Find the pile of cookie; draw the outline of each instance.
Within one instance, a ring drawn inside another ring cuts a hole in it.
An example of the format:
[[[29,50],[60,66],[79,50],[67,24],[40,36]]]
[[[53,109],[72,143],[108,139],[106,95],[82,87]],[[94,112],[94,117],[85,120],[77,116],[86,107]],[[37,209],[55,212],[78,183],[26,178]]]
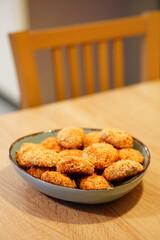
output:
[[[31,175],[44,181],[54,184],[71,188],[88,189],[103,189],[112,188],[123,180],[129,177],[136,175],[143,170],[144,156],[137,150],[133,149],[133,139],[130,134],[123,130],[106,128],[101,131],[92,131],[86,134],[83,129],[71,127],[69,128],[64,128],[58,132],[57,137],[49,137],[40,143],[39,144],[31,143],[23,143],[19,151],[17,151],[16,159],[20,166],[26,170]]]

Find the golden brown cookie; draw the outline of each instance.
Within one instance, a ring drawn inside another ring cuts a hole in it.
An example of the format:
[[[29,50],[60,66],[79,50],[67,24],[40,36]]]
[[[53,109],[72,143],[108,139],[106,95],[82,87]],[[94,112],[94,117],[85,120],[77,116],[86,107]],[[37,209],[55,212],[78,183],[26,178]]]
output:
[[[39,178],[40,179],[42,174],[47,171],[54,171],[55,169],[55,168],[41,167],[37,167],[34,166],[30,167],[27,171],[28,173],[34,177]]]
[[[89,175],[94,173],[94,166],[91,162],[80,157],[72,156],[65,156],[67,157],[63,157],[62,160],[59,161],[56,166],[57,167],[57,171],[63,173],[70,174]]]
[[[16,159],[20,166],[28,168],[32,166],[45,167],[55,167],[58,161],[59,161],[59,157],[57,153],[52,150],[46,149],[35,149],[37,150],[32,150],[25,152],[22,154],[18,152],[17,151]]]
[[[83,145],[85,134],[84,135],[84,130],[80,128],[75,128],[71,127],[69,128],[64,128],[58,132],[57,136],[57,140],[60,145],[66,148],[71,148],[71,149],[75,148],[79,148]]]
[[[57,141],[56,137],[49,137],[47,138],[43,141],[41,143],[45,148],[54,150],[55,152],[59,153],[61,150],[61,146]]]
[[[93,131],[95,132],[89,132],[89,133],[85,135],[84,142],[84,148],[88,147],[89,146],[90,146],[95,143],[99,143],[102,142],[100,134],[100,132]]]
[[[94,165],[96,170],[97,169],[103,169],[108,166],[111,162],[114,162],[118,160],[118,150],[113,147],[112,145],[105,143],[95,143],[97,144],[92,144],[92,145],[88,147],[83,150],[83,158],[84,158],[91,161]]]
[[[42,180],[47,182],[50,183],[61,186],[72,188],[76,188],[76,184],[74,180],[72,180],[67,176],[63,174],[62,174],[59,172],[50,171],[46,171],[46,172],[42,174],[41,179]]]
[[[133,146],[133,139],[126,131],[118,129],[112,129],[106,128],[101,131],[101,136],[102,140],[106,142],[107,143],[112,144],[114,147],[119,148],[132,148]]]
[[[126,160],[124,159],[136,161],[142,164],[144,161],[144,156],[137,150],[131,148],[127,148],[125,149],[121,149],[117,152],[119,152],[119,159],[121,159]]]
[[[92,190],[97,189],[107,189],[112,187],[113,185],[107,181],[104,177],[99,175],[93,174],[93,175],[85,177],[78,179],[78,185],[80,189]]]
[[[82,157],[82,155],[83,151],[78,149],[67,149],[65,150],[64,150],[59,153],[59,157],[61,158],[65,156],[73,156]]]
[[[130,160],[121,160],[111,164],[110,166],[105,169],[103,175],[106,179],[106,180],[111,181],[119,181],[125,179],[125,178],[133,176],[137,174],[143,170],[143,166],[138,162]]]
[[[40,149],[44,149],[44,146],[41,144],[39,144],[28,142],[24,143],[23,143],[20,148],[19,152],[25,152],[31,150]]]

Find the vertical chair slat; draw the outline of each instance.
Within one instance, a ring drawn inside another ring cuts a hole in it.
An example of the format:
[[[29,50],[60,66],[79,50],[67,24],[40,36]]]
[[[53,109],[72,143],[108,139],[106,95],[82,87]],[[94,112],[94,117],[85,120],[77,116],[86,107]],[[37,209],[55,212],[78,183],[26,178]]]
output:
[[[80,96],[80,73],[79,64],[78,51],[77,47],[73,45],[74,46],[69,46],[67,49],[68,54],[69,68],[71,84],[71,89],[72,97],[76,97]]]
[[[99,83],[100,91],[104,91],[108,89],[109,87],[109,75],[108,58],[108,46],[106,41],[102,41],[100,42],[99,42],[97,47],[98,53],[98,67],[99,79]]]
[[[84,68],[85,84],[86,90],[86,94],[89,94],[94,93],[95,89],[94,91],[94,72],[93,59],[93,55],[91,43],[85,43],[83,46],[83,52]]]
[[[19,83],[21,95],[21,106],[22,108],[26,108],[36,106],[42,104],[41,94],[40,93],[40,89],[37,72],[34,56],[33,52],[31,48],[30,39],[30,35],[28,31],[25,31],[21,33],[10,34],[9,36],[12,48],[14,58],[16,66],[17,74],[19,79]]]
[[[54,48],[53,51],[53,55],[54,71],[55,76],[56,90],[57,100],[64,100],[66,97],[65,87],[64,70],[63,62],[62,49],[60,48]]]
[[[143,44],[143,64],[144,68],[142,68],[142,80],[154,80],[160,77],[160,33],[159,29],[160,23],[160,13],[158,10],[157,12],[153,12],[147,13],[144,15],[146,18],[147,22],[146,26],[147,30],[145,38],[144,37],[145,41]]]
[[[113,71],[114,83],[114,87],[119,88],[117,87],[122,87],[124,84],[124,66],[123,49],[123,43],[121,39],[116,39],[114,40],[113,41],[113,65],[114,73]]]

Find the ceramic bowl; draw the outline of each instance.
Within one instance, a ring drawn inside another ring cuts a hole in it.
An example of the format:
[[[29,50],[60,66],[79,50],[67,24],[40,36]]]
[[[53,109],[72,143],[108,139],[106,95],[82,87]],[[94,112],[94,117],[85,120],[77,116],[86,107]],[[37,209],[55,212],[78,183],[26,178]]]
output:
[[[84,190],[78,189],[68,188],[61,186],[59,186],[45,182],[30,175],[23,169],[19,165],[16,161],[16,151],[18,151],[23,143],[28,142],[39,143],[48,137],[52,137],[56,136],[59,130],[48,130],[50,131],[41,132],[29,135],[21,138],[13,142],[9,149],[9,158],[11,163],[15,169],[19,174],[26,182],[34,187],[43,193],[52,197],[68,201],[80,203],[90,204],[94,204],[105,203],[119,198],[126,194],[134,188],[141,181],[147,170],[150,162],[150,154],[148,148],[141,142],[134,137],[134,148],[140,151],[143,155],[145,159],[143,166],[144,166],[144,170],[140,173],[126,181],[124,181],[119,185],[109,189],[101,190]],[[93,131],[100,131],[100,129],[84,129],[85,133]]]

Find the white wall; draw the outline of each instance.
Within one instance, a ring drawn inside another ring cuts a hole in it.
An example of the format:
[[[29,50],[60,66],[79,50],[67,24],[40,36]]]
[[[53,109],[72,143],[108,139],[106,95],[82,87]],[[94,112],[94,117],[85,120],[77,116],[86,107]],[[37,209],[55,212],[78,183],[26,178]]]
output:
[[[23,30],[28,28],[28,15],[27,0],[0,0],[0,94],[1,94],[17,105],[19,104],[19,89],[17,81],[17,77],[16,73],[13,59],[12,54],[8,37],[8,33]]]

